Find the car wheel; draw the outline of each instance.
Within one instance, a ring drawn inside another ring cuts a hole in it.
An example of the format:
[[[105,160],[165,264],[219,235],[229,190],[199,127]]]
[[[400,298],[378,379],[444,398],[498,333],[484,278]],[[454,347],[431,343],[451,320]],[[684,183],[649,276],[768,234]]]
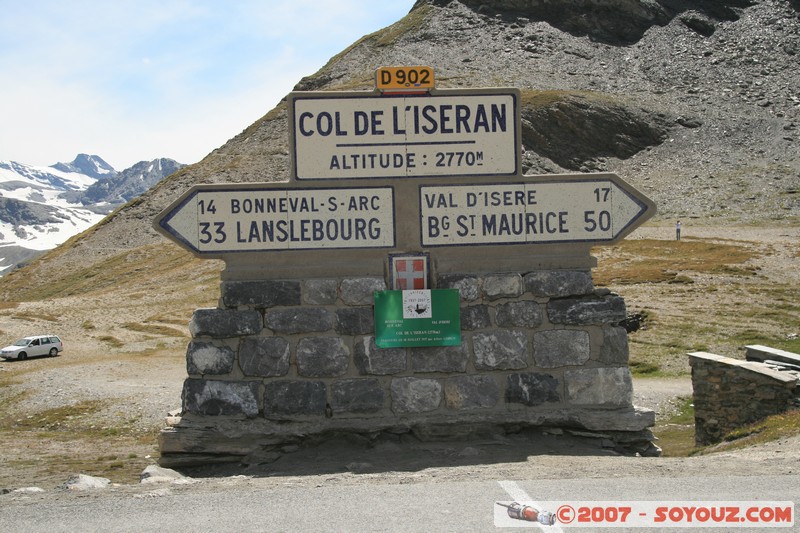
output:
[[[27,354],[24,352],[20,352],[18,356],[18,360],[24,360],[27,358]]]
[[[49,356],[52,357],[56,357],[58,354],[58,349],[56,348],[51,348],[49,352]]]

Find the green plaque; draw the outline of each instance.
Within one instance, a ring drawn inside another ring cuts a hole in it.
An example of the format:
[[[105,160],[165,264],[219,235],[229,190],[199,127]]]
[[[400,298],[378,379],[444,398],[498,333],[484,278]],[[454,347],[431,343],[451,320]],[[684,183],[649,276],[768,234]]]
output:
[[[439,289],[433,290],[378,291],[374,293],[375,335],[376,345],[381,348],[439,346],[456,346],[461,344],[460,317],[460,297],[458,289]]]

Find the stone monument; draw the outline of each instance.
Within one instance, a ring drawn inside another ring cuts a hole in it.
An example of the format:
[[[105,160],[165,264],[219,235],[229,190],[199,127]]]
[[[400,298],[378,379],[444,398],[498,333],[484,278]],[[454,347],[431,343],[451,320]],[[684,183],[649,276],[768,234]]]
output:
[[[521,174],[519,92],[516,89],[435,90],[429,67],[378,69],[375,92],[293,92],[289,97],[290,147],[293,166],[290,182],[194,186],[156,218],[154,228],[200,257],[224,259],[217,308],[196,310],[191,320],[181,420],[160,433],[161,463],[163,467],[236,461],[250,464],[274,460],[278,450],[311,437],[350,432],[374,438],[383,432],[410,432],[420,439],[439,439],[517,430],[526,426],[567,427],[600,435],[622,452],[651,455],[659,453],[649,429],[654,424],[654,412],[633,407],[626,330],[618,325],[626,316],[624,300],[607,290],[593,287],[591,269],[597,264],[589,252],[593,245],[618,242],[655,213],[654,204],[614,174],[530,176]],[[428,68],[429,84],[384,84],[399,72],[417,72],[417,80]],[[416,315],[392,308],[410,294],[432,303],[432,315],[421,315],[431,305],[416,303]]]

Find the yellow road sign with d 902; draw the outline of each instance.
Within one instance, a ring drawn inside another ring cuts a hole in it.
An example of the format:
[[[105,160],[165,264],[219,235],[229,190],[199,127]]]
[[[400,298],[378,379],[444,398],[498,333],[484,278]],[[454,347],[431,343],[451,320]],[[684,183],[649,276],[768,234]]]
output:
[[[376,86],[378,90],[426,90],[434,88],[434,73],[432,67],[422,66],[411,66],[407,67],[380,67],[376,72]]]

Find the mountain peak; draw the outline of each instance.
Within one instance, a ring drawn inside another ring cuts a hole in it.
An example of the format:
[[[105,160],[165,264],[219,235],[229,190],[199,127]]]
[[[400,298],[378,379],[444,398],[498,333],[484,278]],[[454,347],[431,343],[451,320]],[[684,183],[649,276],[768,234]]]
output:
[[[186,166],[168,158],[160,158],[150,161],[141,161],[127,169],[105,177],[88,187],[81,198],[81,202],[85,204],[107,202],[114,204],[124,203],[138,196],[150,187],[181,168]]]
[[[99,156],[80,153],[72,162],[68,163],[58,162],[50,167],[65,172],[69,172],[80,173],[97,179],[104,178],[116,174],[116,170]]]

